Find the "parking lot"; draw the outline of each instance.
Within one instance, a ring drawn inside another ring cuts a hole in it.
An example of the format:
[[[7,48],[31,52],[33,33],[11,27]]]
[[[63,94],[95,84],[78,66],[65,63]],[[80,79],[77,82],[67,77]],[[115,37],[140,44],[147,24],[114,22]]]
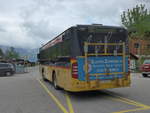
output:
[[[55,90],[52,85],[48,82],[44,82],[41,78],[38,71],[38,67],[28,68],[28,73],[20,74],[16,74],[12,76],[8,77],[1,77],[0,80],[0,113],[149,113],[150,111],[150,78],[143,78],[140,73],[133,73],[132,76],[132,84],[130,88],[125,88],[111,89],[99,91],[89,92],[75,93],[71,93],[61,90]]]

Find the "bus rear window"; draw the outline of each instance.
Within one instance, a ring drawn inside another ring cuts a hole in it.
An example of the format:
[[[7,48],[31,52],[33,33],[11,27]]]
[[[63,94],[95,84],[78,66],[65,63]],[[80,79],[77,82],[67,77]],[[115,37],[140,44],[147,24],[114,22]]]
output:
[[[107,32],[117,33],[119,31],[116,29],[106,28],[100,29],[102,28],[98,28],[92,27],[94,28],[89,28],[88,31],[90,33],[109,33]]]
[[[122,29],[108,28],[102,28],[93,27],[86,29],[81,29],[83,30],[78,29],[78,38],[80,45],[81,51],[82,49],[82,54],[84,54],[84,50],[83,48],[84,42],[95,43],[122,43],[124,42],[127,46],[128,41],[127,34],[126,30]],[[122,47],[120,46],[115,46],[111,47],[108,47],[108,51],[112,53],[115,49],[119,49],[117,50],[121,52],[122,51]],[[128,53],[128,47],[126,47],[126,53]],[[93,48],[93,50],[91,50],[91,54],[93,51],[94,53],[94,48],[92,47],[89,48]],[[101,52],[103,52],[102,48],[103,48],[105,47],[101,47]]]

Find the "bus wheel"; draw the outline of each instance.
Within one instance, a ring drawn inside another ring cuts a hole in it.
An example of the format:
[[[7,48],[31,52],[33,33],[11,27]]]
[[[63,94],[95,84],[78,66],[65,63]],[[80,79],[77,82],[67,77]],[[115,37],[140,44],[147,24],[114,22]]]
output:
[[[42,78],[45,82],[47,79],[45,77],[44,73],[44,69],[42,69]]]
[[[58,90],[59,88],[57,84],[57,80],[55,72],[53,75],[53,82],[54,88]]]

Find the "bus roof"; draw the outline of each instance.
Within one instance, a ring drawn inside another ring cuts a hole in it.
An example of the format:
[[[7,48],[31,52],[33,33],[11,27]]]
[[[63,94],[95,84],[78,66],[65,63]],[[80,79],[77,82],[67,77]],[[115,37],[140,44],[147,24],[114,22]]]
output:
[[[107,28],[120,29],[126,29],[124,27],[120,26],[111,26],[99,24],[93,24],[89,25],[78,25],[74,27],[96,27],[103,28]]]
[[[49,48],[47,46],[54,41],[56,40],[57,41],[56,39],[59,38],[59,37],[62,38],[62,37],[59,36],[63,35],[67,30],[68,30],[72,28],[76,28],[87,27],[95,27],[104,28],[117,29],[124,29],[125,31],[125,28],[121,26],[110,26],[99,24],[92,24],[90,25],[79,25],[73,26],[69,28],[60,34],[56,36],[56,37],[49,41],[41,47],[40,46],[40,50],[45,50],[43,49]],[[60,41],[62,39],[59,40]],[[55,43],[56,43],[56,42],[55,41]]]
[[[55,37],[51,40],[49,41],[41,47],[39,48],[42,49],[43,48],[51,42],[63,34],[69,29],[73,27],[71,27],[69,28],[60,34]]]

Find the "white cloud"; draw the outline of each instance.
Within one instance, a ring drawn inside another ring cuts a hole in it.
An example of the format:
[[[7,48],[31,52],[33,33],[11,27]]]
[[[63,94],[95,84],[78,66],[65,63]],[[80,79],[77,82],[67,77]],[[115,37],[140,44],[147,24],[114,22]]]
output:
[[[44,43],[45,43],[52,38],[62,32],[69,27],[73,25],[80,24],[84,24],[99,23],[107,25],[121,25],[120,19],[120,15],[123,11],[133,7],[137,4],[144,3],[145,3],[147,8],[150,8],[150,4],[149,0],[104,0],[106,1],[100,0],[65,0],[11,0],[6,0],[4,1],[0,1],[0,35],[1,39],[0,41],[0,45],[11,45],[19,47],[23,47],[34,48],[42,46],[40,45]]]

